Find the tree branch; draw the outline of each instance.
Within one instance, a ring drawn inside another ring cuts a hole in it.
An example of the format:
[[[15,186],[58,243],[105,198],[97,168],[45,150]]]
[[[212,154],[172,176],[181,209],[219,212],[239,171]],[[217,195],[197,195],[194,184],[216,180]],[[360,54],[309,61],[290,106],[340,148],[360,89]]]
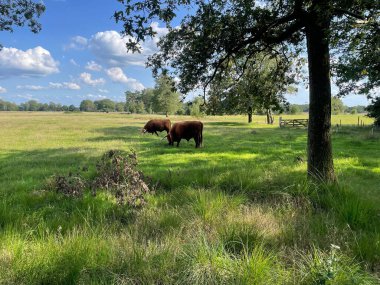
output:
[[[353,12],[343,9],[339,8],[338,8],[336,8],[332,11],[336,12],[333,14],[337,16],[347,15],[360,20],[365,20],[367,19],[363,16]]]

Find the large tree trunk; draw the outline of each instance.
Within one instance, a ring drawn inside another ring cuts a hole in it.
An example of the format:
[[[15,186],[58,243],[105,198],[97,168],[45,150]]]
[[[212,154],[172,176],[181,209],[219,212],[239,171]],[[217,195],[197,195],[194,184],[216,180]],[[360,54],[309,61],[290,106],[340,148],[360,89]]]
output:
[[[308,135],[308,176],[326,182],[331,182],[335,180],[332,152],[331,133],[331,96],[330,73],[329,42],[329,17],[320,13],[316,10],[311,14],[306,27],[309,76],[309,99],[310,101]]]
[[[248,123],[252,123],[252,115],[253,113],[252,106],[249,106],[248,109]]]

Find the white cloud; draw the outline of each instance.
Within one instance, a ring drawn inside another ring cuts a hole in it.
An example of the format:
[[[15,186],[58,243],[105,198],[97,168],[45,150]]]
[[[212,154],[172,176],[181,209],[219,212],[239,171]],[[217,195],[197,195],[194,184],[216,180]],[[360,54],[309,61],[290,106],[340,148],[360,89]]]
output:
[[[87,62],[87,64],[85,68],[92,71],[100,71],[102,70],[102,66],[98,64],[94,61],[89,61],[91,62]]]
[[[30,94],[19,94],[17,95],[16,96],[16,97],[29,100],[37,100],[38,102],[38,98],[37,98]]]
[[[98,94],[87,94],[87,97],[93,99],[103,99],[107,98],[106,96]]]
[[[30,90],[34,91],[46,89],[47,88],[42,86],[36,85],[19,85],[15,87],[18,89]]]
[[[98,92],[103,93],[109,93],[109,91],[105,89],[98,89]]]
[[[4,47],[0,52],[0,77],[17,76],[44,76],[55,73],[59,72],[58,66],[58,62],[54,60],[49,51],[45,49],[40,46],[25,51],[14,48],[8,48]]]
[[[77,67],[81,66],[73,59],[69,59],[71,60],[69,62],[73,65]]]
[[[153,22],[151,25],[152,29],[157,33],[155,37],[154,36],[154,41],[157,42],[158,42],[160,37],[164,36],[168,33],[168,29],[165,27],[161,27],[163,28],[159,27],[159,26],[158,22]]]
[[[108,31],[98,32],[89,39],[88,47],[93,54],[102,62],[109,66],[116,66],[121,67],[130,65],[145,66],[148,57],[157,51],[157,43],[160,37],[168,33],[168,28],[160,28],[157,23],[152,23],[152,29],[158,33],[154,39],[147,39],[145,42],[141,43],[141,53],[136,53],[128,52],[126,47],[129,37],[123,37],[116,31]]]
[[[105,83],[105,80],[103,78],[93,79],[92,80],[92,75],[88,73],[85,72],[80,74],[80,79],[86,84],[92,86],[101,85]]]
[[[114,82],[122,83],[127,85],[127,86],[133,90],[140,90],[144,89],[144,85],[137,80],[133,78],[128,78],[124,73],[122,69],[118,67],[114,67],[114,68],[107,69],[106,72],[110,79]]]
[[[64,50],[68,50],[72,49],[77,50],[82,50],[86,48],[88,44],[88,39],[84,37],[80,36],[76,36],[72,38],[71,37],[70,43],[64,46]]]
[[[124,67],[130,65],[145,66],[148,57],[157,51],[157,44],[160,38],[168,33],[168,29],[164,27],[160,27],[156,21],[151,24],[152,29],[157,33],[153,39],[147,38],[146,41],[141,43],[141,53],[133,53],[127,51],[126,44],[131,37],[123,37],[116,31],[112,30],[99,32],[93,35],[89,39],[79,35],[72,38],[68,44],[64,46],[64,50],[68,50],[72,49],[77,50],[81,50],[88,49],[94,54],[101,63],[110,66]],[[91,62],[87,63],[86,69],[94,71],[99,71],[103,68],[92,60]]]
[[[79,90],[82,88],[79,85],[73,82],[65,82],[61,83],[49,82],[49,87],[55,89],[64,89],[75,90]]]
[[[33,85],[19,85],[15,87],[18,89],[35,91],[53,89],[62,89],[77,90],[81,89],[79,85],[75,83],[71,82],[65,82],[61,83],[53,82],[49,82],[49,85],[47,86]]]
[[[0,87],[0,95],[2,93],[6,93],[7,91],[7,89],[2,87],[1,85]]]

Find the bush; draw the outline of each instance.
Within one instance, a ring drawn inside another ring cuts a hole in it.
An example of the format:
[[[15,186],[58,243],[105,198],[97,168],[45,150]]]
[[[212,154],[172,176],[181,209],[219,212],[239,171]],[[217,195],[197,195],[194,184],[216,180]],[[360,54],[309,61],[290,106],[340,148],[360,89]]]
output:
[[[94,193],[98,188],[109,190],[116,198],[118,203],[122,205],[127,204],[134,207],[142,206],[146,203],[145,196],[150,190],[147,184],[144,180],[144,176],[141,171],[136,170],[137,162],[137,157],[135,152],[131,152],[128,156],[123,156],[121,152],[117,150],[110,150],[104,154],[97,164],[96,166],[97,170],[97,175],[93,182],[92,187]]]

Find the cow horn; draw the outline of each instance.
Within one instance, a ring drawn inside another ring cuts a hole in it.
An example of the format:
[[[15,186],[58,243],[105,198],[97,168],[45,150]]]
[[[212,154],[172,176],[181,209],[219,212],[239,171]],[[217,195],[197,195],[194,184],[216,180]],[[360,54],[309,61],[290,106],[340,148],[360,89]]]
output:
[[[141,133],[146,133],[147,130],[143,128],[141,131]]]

